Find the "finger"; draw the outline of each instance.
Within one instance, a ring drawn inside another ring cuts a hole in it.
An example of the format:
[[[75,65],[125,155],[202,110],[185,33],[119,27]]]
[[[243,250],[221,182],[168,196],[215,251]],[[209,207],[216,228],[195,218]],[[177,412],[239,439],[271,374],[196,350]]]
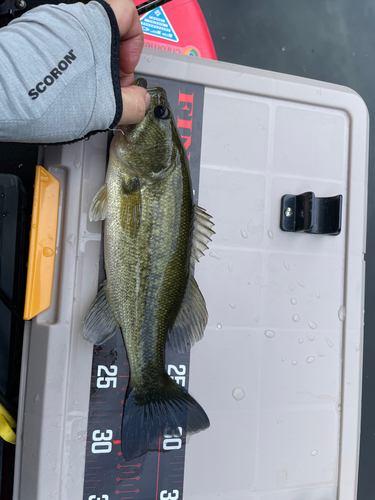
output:
[[[122,94],[123,106],[123,113],[120,121],[118,125],[127,125],[131,124],[138,123],[144,118],[146,111],[150,102],[150,97],[147,91],[141,87],[135,86],[129,86],[121,89]]]
[[[115,14],[119,29],[120,35],[120,39],[126,39],[131,38],[138,35],[142,35],[142,29],[137,11],[135,6],[132,0],[107,0],[107,2],[111,7]]]
[[[142,28],[136,8],[132,0],[107,0],[115,14],[120,33],[120,45],[119,66],[121,71],[127,74],[133,73],[137,63],[138,63],[144,44],[144,40]]]
[[[141,34],[131,38],[120,42],[119,59],[119,66],[121,71],[127,74],[133,73],[138,62],[140,58],[144,44],[143,31]]]
[[[123,73],[121,70],[120,72],[120,83],[121,87],[127,87],[133,84],[134,82],[134,73],[129,74]]]

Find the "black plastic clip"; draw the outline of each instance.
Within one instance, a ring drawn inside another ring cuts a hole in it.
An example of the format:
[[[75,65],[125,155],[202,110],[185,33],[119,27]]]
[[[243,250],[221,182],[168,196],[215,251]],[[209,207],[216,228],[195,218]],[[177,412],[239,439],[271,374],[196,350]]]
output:
[[[339,235],[341,231],[342,205],[342,195],[325,198],[317,198],[313,192],[306,192],[299,195],[283,195],[281,203],[281,213],[280,226],[283,231],[296,232],[304,232],[316,234],[322,234]]]

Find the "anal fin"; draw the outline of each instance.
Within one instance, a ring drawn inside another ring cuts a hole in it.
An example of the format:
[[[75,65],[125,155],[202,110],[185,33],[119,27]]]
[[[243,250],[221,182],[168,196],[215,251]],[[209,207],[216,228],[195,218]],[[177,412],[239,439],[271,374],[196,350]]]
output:
[[[83,337],[90,342],[96,345],[105,343],[108,340],[114,335],[119,327],[118,323],[114,317],[107,300],[106,291],[106,284],[99,291],[96,297],[87,312],[83,328]]]

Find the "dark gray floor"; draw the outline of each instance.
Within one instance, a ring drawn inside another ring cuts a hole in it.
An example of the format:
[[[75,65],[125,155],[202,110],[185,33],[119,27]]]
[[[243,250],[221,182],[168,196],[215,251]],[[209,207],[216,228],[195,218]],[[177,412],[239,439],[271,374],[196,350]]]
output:
[[[210,29],[219,60],[330,82],[350,87],[359,93],[366,102],[371,117],[375,115],[375,2],[368,0],[266,0],[236,0],[232,2],[225,0],[198,0]],[[372,195],[375,188],[375,153],[374,140],[375,128],[370,128],[370,141],[369,184],[366,287],[366,300],[361,443],[358,500],[375,500],[375,306],[375,236],[374,232],[375,212],[375,200]]]

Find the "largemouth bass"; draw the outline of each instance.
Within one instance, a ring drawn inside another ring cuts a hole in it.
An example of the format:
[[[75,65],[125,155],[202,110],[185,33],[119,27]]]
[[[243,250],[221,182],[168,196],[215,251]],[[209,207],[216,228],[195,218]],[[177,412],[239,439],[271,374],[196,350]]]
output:
[[[122,456],[128,460],[138,457],[148,450],[158,449],[160,436],[182,427],[189,433],[198,432],[209,427],[209,420],[203,409],[185,389],[174,382],[165,370],[165,347],[167,340],[177,352],[184,352],[202,338],[208,317],[204,299],[192,274],[195,262],[202,256],[213,233],[211,218],[204,210],[194,204],[187,157],[172,116],[165,91],[161,88],[152,88],[148,90],[151,98],[150,105],[142,122],[117,131],[111,143],[106,181],[93,200],[89,214],[90,220],[105,220],[104,237],[104,251],[107,280],[88,310],[83,329],[84,338],[95,344],[104,343],[121,327],[130,366],[130,378],[125,398],[122,425]],[[145,80],[140,79],[136,83],[145,86]]]

